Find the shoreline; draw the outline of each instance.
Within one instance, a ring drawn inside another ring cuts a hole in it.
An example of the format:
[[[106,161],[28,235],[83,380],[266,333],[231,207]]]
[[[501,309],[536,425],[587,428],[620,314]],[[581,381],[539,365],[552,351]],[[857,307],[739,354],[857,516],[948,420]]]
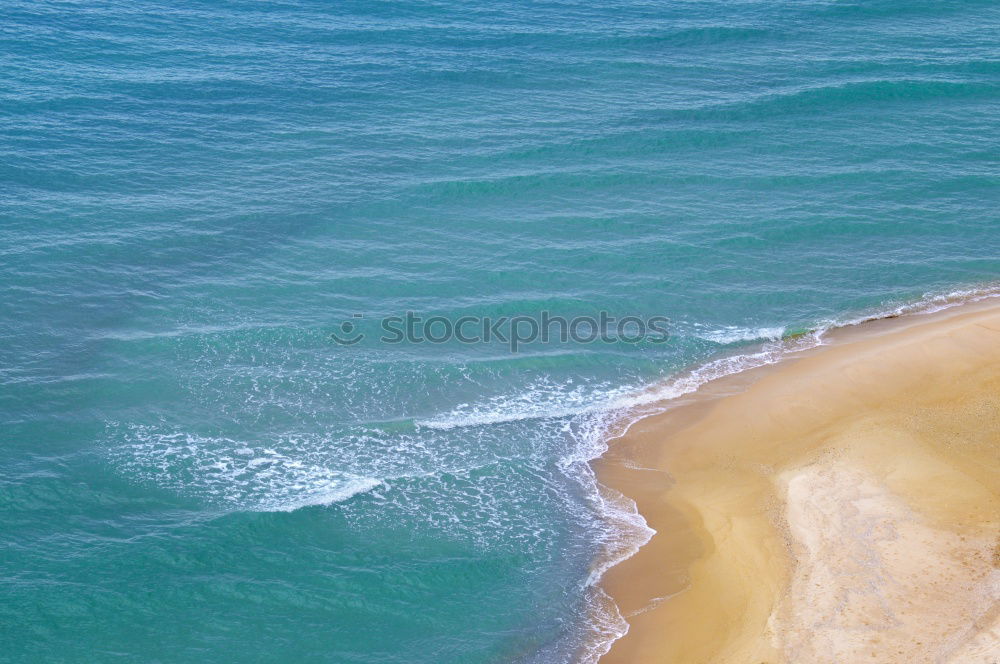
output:
[[[997,570],[1000,496],[1000,302],[991,298],[930,313],[893,315],[830,330],[820,346],[793,352],[779,361],[712,380],[657,413],[638,417],[593,465],[601,483],[631,499],[656,534],[636,554],[606,571],[600,585],[616,602],[630,629],[600,661],[606,662],[963,661],[995,662],[1000,655],[1000,574]]]

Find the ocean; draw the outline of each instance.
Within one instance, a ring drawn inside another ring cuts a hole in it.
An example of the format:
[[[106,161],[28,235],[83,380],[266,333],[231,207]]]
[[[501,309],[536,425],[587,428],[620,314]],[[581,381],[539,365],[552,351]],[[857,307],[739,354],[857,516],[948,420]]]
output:
[[[651,535],[629,500],[599,487],[589,467],[625,414],[805,344],[822,343],[823,329],[868,316],[935,308],[1000,292],[999,4],[982,1],[617,1],[464,2],[8,0],[0,10],[0,660],[12,662],[594,662],[628,626],[599,585],[600,573]],[[668,336],[592,340],[464,341],[441,331],[459,319],[539,318],[662,317]],[[384,340],[385,319],[437,317],[439,340]]]

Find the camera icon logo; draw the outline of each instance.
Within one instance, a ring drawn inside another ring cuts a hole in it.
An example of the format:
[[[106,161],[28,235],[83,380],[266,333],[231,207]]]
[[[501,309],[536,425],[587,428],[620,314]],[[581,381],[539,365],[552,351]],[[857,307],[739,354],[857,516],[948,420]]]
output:
[[[339,327],[339,333],[335,331],[330,333],[330,337],[339,345],[350,346],[355,344],[364,339],[365,335],[356,331],[357,326],[351,320],[344,320]],[[353,314],[352,318],[359,319],[363,318],[363,314]]]

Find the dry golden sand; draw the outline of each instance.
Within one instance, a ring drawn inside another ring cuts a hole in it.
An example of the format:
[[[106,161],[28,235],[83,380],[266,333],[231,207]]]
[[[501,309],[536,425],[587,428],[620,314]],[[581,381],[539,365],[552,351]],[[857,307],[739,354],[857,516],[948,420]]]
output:
[[[615,643],[602,662],[740,663],[1000,662],[1000,522],[1000,306],[993,300],[933,314],[869,323],[831,333],[830,344],[776,365],[713,382],[684,403],[637,423],[595,464],[603,483],[635,499],[641,513],[658,533],[638,554],[607,572],[602,583],[631,625],[627,635]]]

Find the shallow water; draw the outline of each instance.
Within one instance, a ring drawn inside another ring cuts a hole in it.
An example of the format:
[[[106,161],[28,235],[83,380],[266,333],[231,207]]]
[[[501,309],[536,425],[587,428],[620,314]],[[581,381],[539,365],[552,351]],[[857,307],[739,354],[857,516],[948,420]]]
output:
[[[2,20],[0,160],[0,501],[0,633],[11,661],[557,662],[600,651],[623,625],[594,589],[592,564],[642,533],[634,514],[601,498],[585,461],[603,450],[605,422],[623,409],[689,388],[701,379],[779,356],[782,336],[957,291],[980,294],[1000,277],[995,3],[781,2],[446,3],[193,2],[180,9],[164,2],[6,2]],[[378,319],[413,311],[425,316],[595,315],[670,318],[668,342],[533,343],[513,354],[505,343],[382,343]],[[331,341],[345,319],[367,336],[351,347]]]

